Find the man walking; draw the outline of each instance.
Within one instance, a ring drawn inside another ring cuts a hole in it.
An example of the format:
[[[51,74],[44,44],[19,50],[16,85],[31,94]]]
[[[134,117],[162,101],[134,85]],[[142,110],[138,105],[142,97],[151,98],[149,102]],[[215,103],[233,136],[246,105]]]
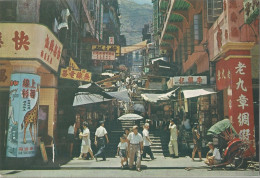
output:
[[[133,132],[130,133],[127,138],[128,140],[128,141],[129,159],[129,168],[131,169],[133,168],[133,164],[135,156],[135,155],[137,156],[136,169],[138,171],[140,171],[141,163],[141,156],[143,149],[143,139],[140,133],[138,133],[138,126],[133,126]]]
[[[100,121],[100,127],[98,127],[95,133],[95,142],[94,142],[97,147],[98,147],[98,151],[94,156],[97,162],[97,157],[100,156],[102,156],[104,162],[106,160],[105,151],[105,137],[108,144],[109,142],[106,129],[104,127],[104,121]]]
[[[169,148],[170,155],[174,157],[178,157],[178,144],[177,140],[178,136],[178,132],[176,124],[175,125],[174,120],[171,120],[170,123],[169,127],[170,131],[170,135]]]
[[[151,139],[150,141],[149,133],[148,128],[149,130],[149,123],[145,123],[144,128],[142,134],[143,132],[143,143],[144,147],[143,151],[142,158],[146,158],[146,153],[149,154],[150,158],[153,160],[155,159],[151,150],[150,146],[152,143]]]

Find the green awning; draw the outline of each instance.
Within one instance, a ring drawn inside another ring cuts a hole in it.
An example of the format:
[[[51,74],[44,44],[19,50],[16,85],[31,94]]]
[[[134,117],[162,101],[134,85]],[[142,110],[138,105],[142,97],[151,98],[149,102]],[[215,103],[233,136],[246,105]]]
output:
[[[226,129],[231,128],[233,133],[236,135],[237,135],[237,133],[233,127],[229,119],[224,119],[220,121],[215,124],[208,130],[207,135],[217,135],[221,133],[226,130]]]

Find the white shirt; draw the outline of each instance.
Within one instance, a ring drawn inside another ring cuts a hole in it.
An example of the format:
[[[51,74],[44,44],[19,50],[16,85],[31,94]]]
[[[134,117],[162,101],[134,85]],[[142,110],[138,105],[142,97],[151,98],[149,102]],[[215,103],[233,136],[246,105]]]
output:
[[[98,127],[95,133],[95,136],[100,137],[104,137],[107,133],[106,129],[104,127],[100,126],[99,129]]]
[[[221,160],[221,156],[219,150],[216,148],[214,148],[213,153],[214,159],[217,160]]]
[[[143,139],[140,133],[137,133],[135,136],[134,132],[132,132],[128,135],[127,139],[129,140],[130,144],[138,144],[143,141]]]
[[[144,129],[142,133],[143,133],[143,145],[146,146],[150,146],[151,145],[147,138],[148,136],[149,138],[149,131],[146,129]]]
[[[70,125],[68,129],[68,134],[74,134],[74,126],[72,125]]]
[[[170,140],[177,140],[177,127],[174,123],[173,125],[169,125],[170,133]]]
[[[125,151],[128,147],[128,143],[126,142],[121,143],[123,142],[119,142],[118,147],[121,149],[119,150],[125,149]]]
[[[88,128],[87,128],[83,130],[83,135],[86,134],[88,134],[87,138],[86,136],[82,137],[82,145],[90,145],[90,132]]]

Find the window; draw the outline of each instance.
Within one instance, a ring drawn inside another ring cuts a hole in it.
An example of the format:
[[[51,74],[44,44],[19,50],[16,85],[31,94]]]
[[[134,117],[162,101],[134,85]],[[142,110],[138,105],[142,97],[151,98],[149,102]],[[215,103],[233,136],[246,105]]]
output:
[[[207,0],[207,19],[208,23],[214,23],[221,13],[222,13],[223,9],[223,0]]]
[[[202,19],[202,15],[201,13],[199,14],[194,15],[194,43],[195,45],[200,43],[202,41],[203,37],[203,32]]]

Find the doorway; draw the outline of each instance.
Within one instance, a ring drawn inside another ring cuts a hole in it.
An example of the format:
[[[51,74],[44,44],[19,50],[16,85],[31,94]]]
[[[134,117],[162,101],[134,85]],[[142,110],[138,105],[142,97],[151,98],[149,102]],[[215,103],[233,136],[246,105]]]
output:
[[[0,91],[0,169],[2,168],[1,165],[3,165],[3,162],[5,158],[6,152],[6,140],[7,136],[8,122],[8,110],[9,96],[9,92],[7,91]]]

